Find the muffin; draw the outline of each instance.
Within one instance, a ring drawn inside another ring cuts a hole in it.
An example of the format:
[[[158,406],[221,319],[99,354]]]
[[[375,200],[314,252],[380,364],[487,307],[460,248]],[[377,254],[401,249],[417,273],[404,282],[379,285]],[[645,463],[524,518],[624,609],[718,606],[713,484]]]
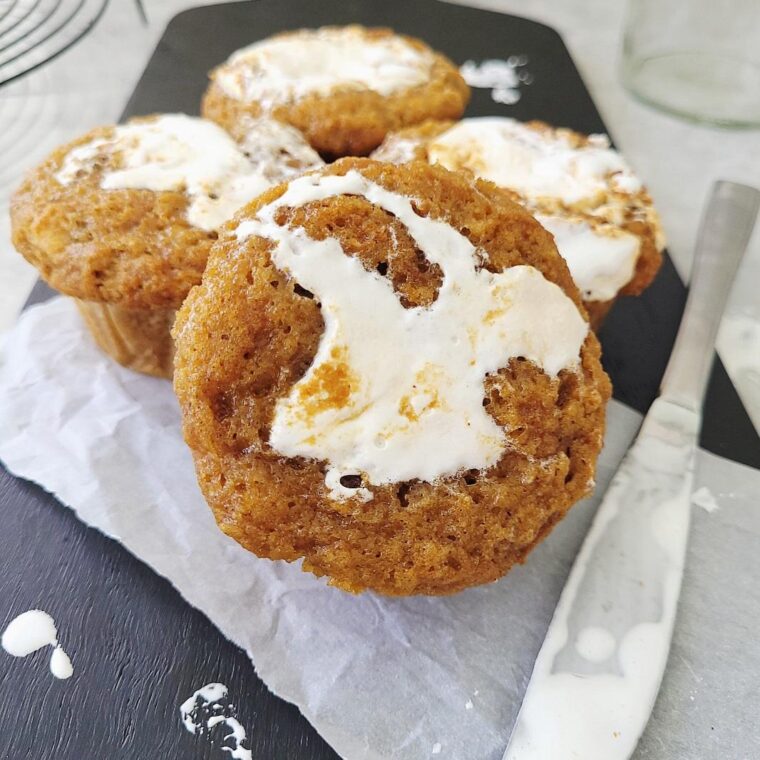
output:
[[[598,328],[618,295],[638,295],[652,282],[661,264],[664,241],[659,218],[645,189],[619,154],[611,148],[605,135],[586,136],[568,129],[554,128],[540,122],[521,123],[509,118],[486,117],[466,119],[456,124],[432,122],[389,135],[372,156],[378,160],[397,162],[424,160],[490,180],[505,190],[509,198],[527,207],[554,237],[560,253],[566,260],[574,279],[582,294],[594,328]]]
[[[329,159],[350,155],[364,156],[380,144],[388,132],[431,119],[455,119],[460,117],[469,99],[469,89],[453,63],[417,39],[395,34],[391,29],[352,26],[297,30],[279,34],[239,50],[210,74],[210,84],[203,98],[202,114],[237,136],[240,132],[240,120],[247,115],[270,115],[299,129],[318,152]]]
[[[185,438],[193,453],[200,486],[223,531],[258,556],[291,561],[303,558],[303,568],[352,593],[370,589],[387,595],[444,594],[498,579],[529,552],[593,485],[610,385],[600,365],[600,351],[577,290],[550,234],[523,208],[506,200],[496,186],[420,162],[396,165],[348,158],[272,189],[244,207],[219,235],[202,281],[181,308],[173,331],[177,345],[174,385],[182,409]]]
[[[52,287],[73,298],[99,346],[125,367],[160,377],[172,377],[173,345],[170,333],[177,307],[200,279],[219,226],[231,217],[236,209],[270,186],[323,162],[295,129],[265,118],[248,120],[245,140],[238,146],[226,132],[210,121],[173,113],[136,120],[120,126],[101,127],[56,150],[28,176],[11,200],[12,240],[18,250]]]

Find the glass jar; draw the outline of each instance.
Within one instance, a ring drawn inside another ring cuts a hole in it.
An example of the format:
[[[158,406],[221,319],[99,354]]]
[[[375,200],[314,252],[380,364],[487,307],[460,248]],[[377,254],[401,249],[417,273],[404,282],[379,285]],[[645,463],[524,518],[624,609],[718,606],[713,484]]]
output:
[[[760,0],[629,0],[623,43],[621,68],[624,84],[639,99],[668,112],[694,120],[726,126],[747,127],[760,125]]]

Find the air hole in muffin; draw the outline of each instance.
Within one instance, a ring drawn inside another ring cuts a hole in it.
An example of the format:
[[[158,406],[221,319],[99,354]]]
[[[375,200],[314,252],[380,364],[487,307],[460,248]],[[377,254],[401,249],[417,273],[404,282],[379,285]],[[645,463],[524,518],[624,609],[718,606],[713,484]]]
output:
[[[386,262],[381,262],[377,265],[376,269],[378,273],[382,276],[386,275],[388,271],[388,263]]]
[[[413,200],[411,203],[411,207],[415,214],[423,218],[427,216],[427,214],[418,204],[418,202]]]
[[[476,484],[477,480],[477,476],[472,474],[473,473],[468,473],[468,474],[464,476],[464,481],[466,485],[472,485]]]
[[[408,508],[408,494],[411,489],[411,485],[408,483],[402,483],[397,490],[397,494],[400,504],[402,508]]]
[[[292,328],[291,327],[290,325],[284,325],[283,327],[283,331],[285,334],[289,334],[290,333]]]
[[[482,402],[482,405],[485,407],[489,406],[491,402],[491,400],[489,397],[485,397]]]
[[[208,238],[212,240],[217,240],[218,238],[218,232],[216,231],[209,231],[207,234]]]
[[[208,193],[208,198],[212,200],[217,200],[219,199],[219,195],[216,193]]]
[[[251,359],[251,355],[252,356],[250,351],[245,351],[243,354],[243,359],[247,361]]]
[[[254,281],[254,276],[252,271],[248,271],[246,274],[246,280],[249,285],[252,285]]]
[[[342,476],[339,481],[341,485],[345,488],[354,489],[360,488],[362,484],[362,479],[361,475],[355,474],[351,474]]]
[[[565,373],[561,378],[557,399],[557,404],[560,408],[564,408],[572,398],[578,387],[578,379],[576,373]]]
[[[263,442],[267,442],[268,438],[268,431],[265,427],[260,427],[258,430],[259,439]]]
[[[421,250],[417,249],[416,252],[416,264],[417,268],[420,273],[427,273],[430,269],[430,264]]]
[[[569,468],[567,474],[565,475],[564,482],[565,484],[569,484],[573,480],[575,473],[573,469],[572,463],[571,452],[570,448],[565,448],[565,454],[568,459],[569,464]]]
[[[231,416],[233,409],[233,403],[231,395],[227,393],[221,393],[210,398],[210,404],[213,415],[219,421],[223,421],[227,419]]]
[[[296,283],[294,286],[294,290],[295,294],[305,298],[313,299],[314,297],[313,293],[304,288]]]
[[[446,560],[445,564],[450,568],[456,571],[461,570],[461,564],[458,559],[450,555]]]
[[[269,282],[270,286],[276,289],[279,285],[279,281],[275,280]]]

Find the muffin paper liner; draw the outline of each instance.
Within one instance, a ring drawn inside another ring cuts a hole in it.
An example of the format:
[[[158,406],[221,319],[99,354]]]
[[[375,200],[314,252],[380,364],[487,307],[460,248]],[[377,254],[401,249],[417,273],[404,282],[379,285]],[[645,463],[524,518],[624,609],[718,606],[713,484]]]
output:
[[[464,760],[497,760],[501,758],[537,653],[570,566],[603,490],[640,424],[641,416],[615,401],[609,405],[607,441],[599,462],[597,495],[579,504],[526,561],[501,581],[447,597],[384,598],[371,593],[351,597],[287,563],[258,559],[220,532],[197,487],[190,453],[182,441],[178,406],[168,382],[140,375],[115,364],[94,345],[71,299],[59,298],[28,310],[7,336],[0,357],[0,457],[12,473],[40,484],[87,523],[116,540],[171,582],[188,603],[204,612],[228,639],[247,651],[259,675],[274,693],[295,704],[343,758],[409,760],[430,757]],[[755,632],[760,614],[758,537],[760,533],[760,472],[700,451],[696,488],[707,487],[720,505],[713,513],[695,507],[690,548],[673,647],[663,689],[635,758],[706,757],[720,744],[723,757],[756,757],[756,675],[760,670],[760,639]],[[166,730],[184,731],[179,721]]]
[[[176,314],[176,309],[132,309],[113,304],[74,299],[83,319],[100,348],[125,367],[147,374],[164,378],[171,378],[173,371],[174,344],[170,333]]]

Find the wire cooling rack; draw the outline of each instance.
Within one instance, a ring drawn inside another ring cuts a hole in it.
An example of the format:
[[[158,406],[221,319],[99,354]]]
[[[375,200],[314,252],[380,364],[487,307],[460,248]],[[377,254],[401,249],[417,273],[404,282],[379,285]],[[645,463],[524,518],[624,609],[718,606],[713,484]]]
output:
[[[0,0],[0,85],[7,83],[39,67],[74,46],[92,29],[105,12],[109,0]]]

